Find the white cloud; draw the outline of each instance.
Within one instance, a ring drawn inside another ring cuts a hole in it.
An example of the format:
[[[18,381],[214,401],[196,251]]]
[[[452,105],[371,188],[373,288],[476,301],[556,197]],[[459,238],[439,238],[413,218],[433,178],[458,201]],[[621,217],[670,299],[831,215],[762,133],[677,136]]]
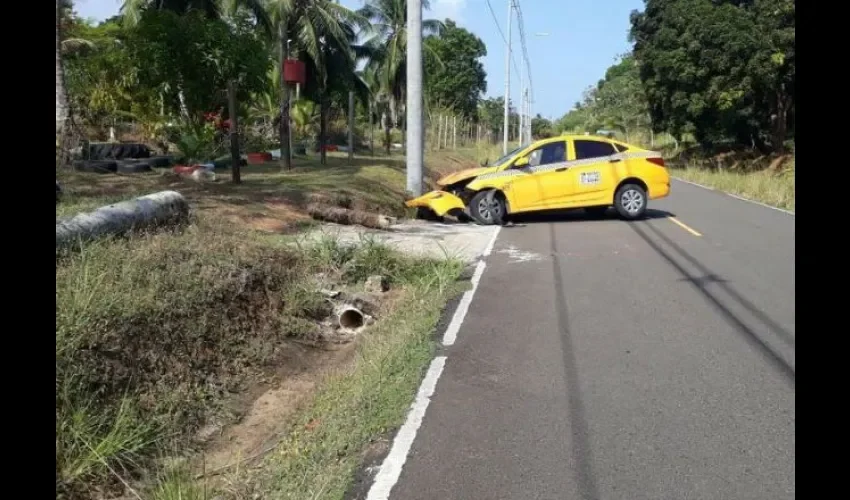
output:
[[[455,21],[460,25],[463,21],[463,17],[462,13],[466,6],[466,0],[431,0],[430,17],[443,21],[447,18]]]

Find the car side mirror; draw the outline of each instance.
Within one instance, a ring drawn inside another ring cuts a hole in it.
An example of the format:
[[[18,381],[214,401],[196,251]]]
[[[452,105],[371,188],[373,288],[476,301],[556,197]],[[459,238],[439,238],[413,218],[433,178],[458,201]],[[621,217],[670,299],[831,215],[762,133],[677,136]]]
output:
[[[515,161],[513,166],[516,168],[520,168],[525,167],[529,165],[529,159],[526,155],[526,157],[521,157],[519,158]]]

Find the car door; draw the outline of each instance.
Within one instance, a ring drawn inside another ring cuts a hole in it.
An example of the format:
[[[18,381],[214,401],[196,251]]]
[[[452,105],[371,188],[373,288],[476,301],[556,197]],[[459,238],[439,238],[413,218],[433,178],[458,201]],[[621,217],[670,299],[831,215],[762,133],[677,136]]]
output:
[[[611,192],[616,184],[616,164],[621,160],[613,156],[619,153],[611,142],[588,138],[576,138],[571,141],[570,159],[576,162],[569,170],[571,178],[569,184],[570,190],[568,204],[573,205],[584,205],[597,202],[602,203],[610,202],[613,195]]]
[[[525,165],[517,164],[511,167],[517,174],[506,187],[506,194],[510,200],[512,212],[551,208],[563,200],[568,195],[568,189],[566,185],[569,180],[566,166],[567,144],[564,139],[543,144],[524,156],[529,162]]]

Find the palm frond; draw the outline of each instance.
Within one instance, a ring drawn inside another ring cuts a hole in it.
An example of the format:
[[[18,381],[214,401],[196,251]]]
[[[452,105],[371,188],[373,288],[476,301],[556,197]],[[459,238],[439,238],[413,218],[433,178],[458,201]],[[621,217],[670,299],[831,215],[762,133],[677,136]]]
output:
[[[95,43],[89,40],[81,38],[68,38],[62,41],[61,47],[63,54],[69,54],[79,52],[83,50],[89,49],[93,49],[96,47]]]

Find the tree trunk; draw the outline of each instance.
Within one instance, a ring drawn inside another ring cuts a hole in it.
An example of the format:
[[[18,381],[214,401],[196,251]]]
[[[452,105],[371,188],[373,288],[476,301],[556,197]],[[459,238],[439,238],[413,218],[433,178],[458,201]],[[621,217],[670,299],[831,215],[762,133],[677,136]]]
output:
[[[788,105],[789,99],[784,94],[784,85],[777,91],[776,98],[776,112],[773,117],[772,144],[774,151],[778,153],[783,153],[785,149],[784,143],[787,135],[788,110],[790,106]]]
[[[56,247],[65,247],[103,236],[119,234],[150,227],[169,225],[186,221],[189,214],[189,205],[180,193],[172,191],[159,192],[118,203],[101,207],[91,212],[78,214],[73,217],[58,221],[56,225]]]
[[[373,104],[371,98],[368,103],[369,113],[369,118],[370,140],[369,139],[370,146],[370,155],[374,157],[374,125]]]
[[[279,143],[280,141],[281,161],[282,168],[286,170],[291,170],[292,166],[291,161],[289,120],[289,89],[287,84],[283,77],[283,71],[288,54],[287,45],[287,28],[285,19],[281,19],[278,32],[279,36],[280,64],[280,69],[281,73],[280,77],[281,87],[280,102]]]
[[[56,159],[57,166],[64,167],[70,162],[71,136],[71,111],[66,87],[63,62],[61,53],[62,37],[61,29],[62,15],[62,4],[61,0],[56,0],[56,117],[57,154]]]
[[[327,100],[324,90],[320,95],[320,129],[319,133],[320,153],[320,162],[323,166],[327,164],[326,138],[327,132],[327,125],[328,111]]]
[[[382,111],[382,118],[381,122],[385,132],[385,140],[384,138],[386,153],[389,157],[390,154],[391,142],[391,122],[389,117],[386,111]]]

